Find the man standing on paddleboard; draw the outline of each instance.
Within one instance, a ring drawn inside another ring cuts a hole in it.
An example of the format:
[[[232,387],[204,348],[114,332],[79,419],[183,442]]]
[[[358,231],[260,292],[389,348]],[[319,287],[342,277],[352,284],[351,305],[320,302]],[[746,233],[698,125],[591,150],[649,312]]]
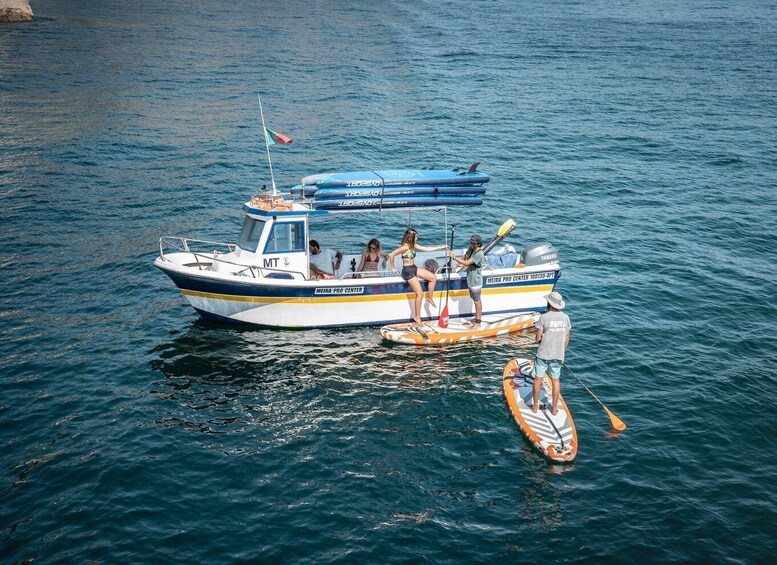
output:
[[[475,315],[474,324],[481,324],[482,310],[481,294],[482,286],[482,273],[481,268],[484,256],[482,249],[482,239],[480,235],[475,234],[470,237],[470,246],[461,259],[455,256],[455,252],[451,250],[448,255],[460,264],[467,267],[467,281],[470,296],[473,301],[475,308]]]
[[[557,405],[560,392],[560,373],[566,349],[569,342],[571,331],[571,323],[569,317],[561,311],[565,305],[564,301],[560,293],[554,291],[545,296],[548,306],[548,311],[542,315],[535,325],[537,329],[536,340],[539,344],[536,360],[534,365],[533,396],[532,410],[537,413],[541,384],[543,376],[547,371],[552,383],[552,402],[551,411],[553,415],[557,414]]]

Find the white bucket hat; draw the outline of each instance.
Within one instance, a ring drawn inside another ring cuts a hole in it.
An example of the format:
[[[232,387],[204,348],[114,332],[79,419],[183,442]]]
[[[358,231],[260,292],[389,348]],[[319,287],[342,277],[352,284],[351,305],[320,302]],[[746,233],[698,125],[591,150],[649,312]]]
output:
[[[557,310],[561,310],[565,307],[565,303],[562,296],[559,292],[554,291],[544,297],[548,303]]]

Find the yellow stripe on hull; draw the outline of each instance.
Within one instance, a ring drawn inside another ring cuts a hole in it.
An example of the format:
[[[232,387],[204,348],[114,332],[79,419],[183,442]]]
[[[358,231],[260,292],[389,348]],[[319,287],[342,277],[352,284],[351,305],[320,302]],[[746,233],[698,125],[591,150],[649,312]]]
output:
[[[347,303],[370,302],[386,302],[398,300],[413,300],[415,296],[414,292],[377,295],[318,296],[312,297],[261,297],[221,294],[181,289],[182,294],[192,297],[242,302],[272,304],[277,303],[304,304]],[[538,292],[550,293],[553,289],[553,285],[536,285],[517,287],[483,288],[481,295],[485,296],[517,293]],[[469,290],[456,290],[449,293],[449,298],[469,298]],[[438,299],[445,299],[445,290],[434,292],[434,297]]]

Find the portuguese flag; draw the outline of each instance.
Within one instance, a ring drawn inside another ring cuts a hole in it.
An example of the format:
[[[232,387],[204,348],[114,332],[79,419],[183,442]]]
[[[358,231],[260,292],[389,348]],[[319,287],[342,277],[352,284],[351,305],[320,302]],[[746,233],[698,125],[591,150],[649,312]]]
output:
[[[268,145],[281,144],[292,144],[292,138],[280,133],[271,130],[265,127],[265,134]]]

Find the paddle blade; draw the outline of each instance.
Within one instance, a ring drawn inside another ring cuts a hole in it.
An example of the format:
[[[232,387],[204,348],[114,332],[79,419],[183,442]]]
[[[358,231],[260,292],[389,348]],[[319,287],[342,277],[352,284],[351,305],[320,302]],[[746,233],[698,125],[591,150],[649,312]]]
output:
[[[626,427],[625,423],[612,413],[609,409],[605,407],[605,411],[606,411],[610,419],[612,425],[616,430],[621,431],[627,428]]]
[[[449,315],[448,306],[446,302],[438,321],[438,326],[442,328],[448,328]]]
[[[509,219],[501,225],[497,232],[497,236],[500,237],[511,231],[516,227],[516,223],[513,219]]]

